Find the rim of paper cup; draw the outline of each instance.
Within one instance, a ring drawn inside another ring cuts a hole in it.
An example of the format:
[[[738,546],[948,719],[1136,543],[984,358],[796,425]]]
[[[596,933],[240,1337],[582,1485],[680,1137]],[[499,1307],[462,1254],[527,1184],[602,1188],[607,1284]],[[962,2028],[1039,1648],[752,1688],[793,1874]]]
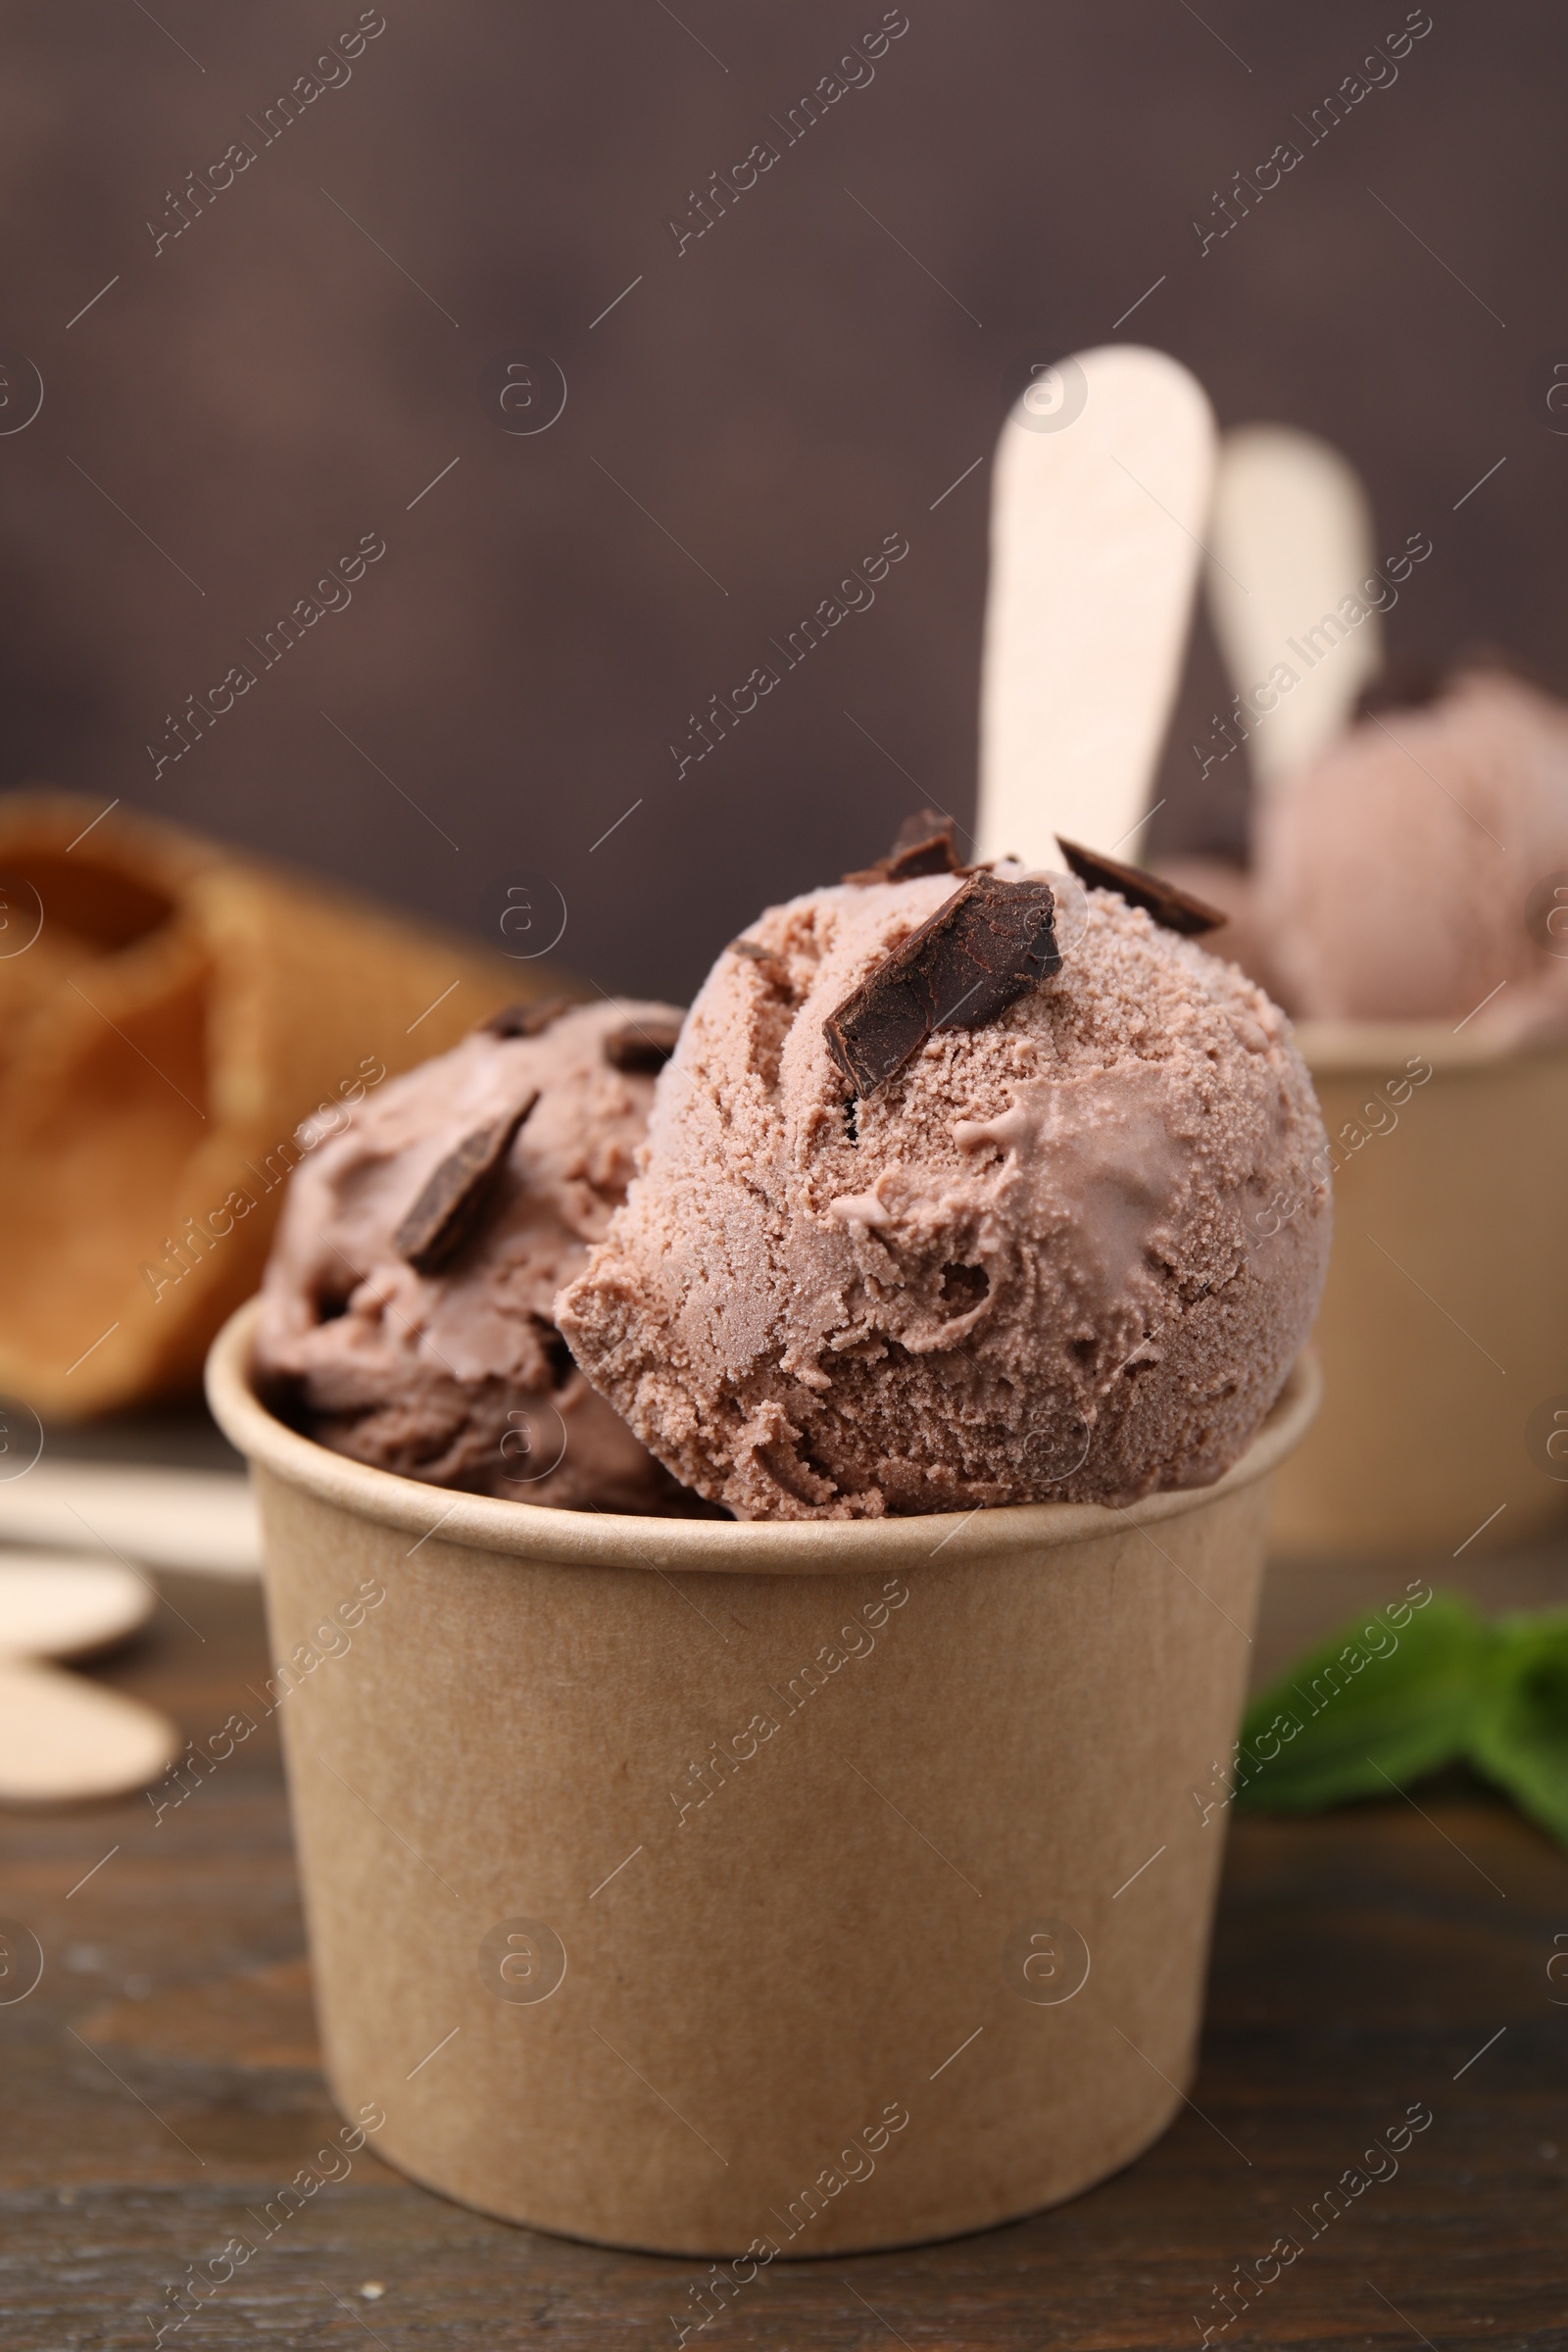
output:
[[[976,1559],[1079,1543],[1198,1511],[1268,1475],[1295,1448],[1317,1410],[1322,1379],[1310,1349],[1298,1358],[1275,1404],[1249,1448],[1220,1479],[1205,1487],[1156,1493],[1123,1508],[1082,1503],[1041,1503],[881,1519],[746,1522],[599,1514],[453,1492],[354,1461],[290,1429],[259,1401],[250,1377],[251,1341],[261,1300],[254,1298],[233,1313],[212,1346],[206,1375],[208,1399],[222,1431],[247,1458],[289,1486],[355,1516],[414,1535],[518,1559],[589,1566],[697,1569],[745,1573],[852,1573],[889,1566],[914,1567],[930,1556]]]
[[[1313,1076],[1397,1074],[1408,1057],[1423,1056],[1437,1072],[1484,1069],[1531,1058],[1568,1055],[1568,1039],[1547,1037],[1520,1039],[1501,1038],[1486,1029],[1455,1029],[1446,1022],[1407,1021],[1316,1020],[1294,1023],[1295,1041]]]

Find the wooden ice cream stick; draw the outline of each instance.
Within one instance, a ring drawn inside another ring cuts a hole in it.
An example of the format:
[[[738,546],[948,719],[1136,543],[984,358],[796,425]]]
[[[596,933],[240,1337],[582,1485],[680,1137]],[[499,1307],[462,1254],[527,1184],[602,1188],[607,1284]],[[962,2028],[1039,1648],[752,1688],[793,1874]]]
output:
[[[249,1577],[260,1574],[261,1547],[254,1503],[244,1475],[43,1458],[26,1474],[0,1484],[0,1543],[46,1544],[78,1552],[98,1546],[106,1557],[120,1552],[130,1562]]]
[[[180,1752],[180,1737],[172,1720],[137,1699],[41,1661],[0,1657],[0,1803],[19,1805],[88,1800],[131,1792],[155,1780]]]
[[[993,476],[990,577],[983,651],[978,838],[982,857],[1014,852],[1032,866],[1058,867],[1057,833],[1135,862],[1156,761],[1177,689],[1211,486],[1215,427],[1206,396],[1189,372],[1169,357],[1135,345],[1088,350],[1062,362],[1023,394],[1002,429]]]
[[[157,1588],[129,1567],[114,1561],[56,1553],[0,1552],[0,1656],[60,1660],[87,1657],[126,1639],[144,1625],[158,1603]]]
[[[179,1736],[171,1720],[140,1701],[57,1668],[51,1661],[87,1657],[123,1640],[143,1626],[158,1602],[153,1585],[127,1565],[67,1554],[0,1553],[0,1802],[19,1805],[87,1800],[128,1792],[154,1779],[179,1750]]]
[[[1381,614],[1360,593],[1376,568],[1370,504],[1355,469],[1324,441],[1283,425],[1250,425],[1228,432],[1221,445],[1204,572],[1211,619],[1241,710],[1253,782],[1261,792],[1320,753],[1348,723],[1360,687],[1381,666]]]

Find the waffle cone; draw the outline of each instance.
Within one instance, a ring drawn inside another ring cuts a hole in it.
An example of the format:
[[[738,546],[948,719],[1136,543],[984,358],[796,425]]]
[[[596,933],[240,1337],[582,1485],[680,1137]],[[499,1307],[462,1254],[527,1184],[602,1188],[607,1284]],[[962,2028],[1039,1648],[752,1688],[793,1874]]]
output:
[[[47,1416],[79,1419],[193,1385],[212,1335],[258,1283],[289,1169],[303,1154],[299,1128],[314,1117],[330,1133],[382,1078],[445,1049],[502,1003],[542,992],[541,966],[512,962],[159,822],[111,813],[72,795],[24,792],[0,806],[0,1389]]]

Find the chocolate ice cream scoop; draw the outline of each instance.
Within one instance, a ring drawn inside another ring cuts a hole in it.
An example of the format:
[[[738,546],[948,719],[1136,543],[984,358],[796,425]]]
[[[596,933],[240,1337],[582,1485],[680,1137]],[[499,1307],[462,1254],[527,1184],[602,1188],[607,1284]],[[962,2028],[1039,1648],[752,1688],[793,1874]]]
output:
[[[626,1192],[661,1066],[682,1017],[664,1004],[609,1003],[499,1016],[445,1054],[389,1083],[356,1110],[351,1128],[317,1146],[294,1174],[265,1284],[255,1361],[263,1393],[317,1441],[367,1463],[442,1486],[562,1507],[652,1512],[698,1508],[577,1371],[551,1314],[555,1292],[579,1272]]]
[[[1087,893],[1087,921],[1056,957],[1024,939],[1015,977],[977,1025],[936,1014],[904,1060],[891,1051],[864,1073],[843,1048],[844,1013],[900,987],[909,956],[954,894],[954,874],[825,889],[765,912],[718,961],[690,1013],[653,1112],[643,1168],[591,1258],[556,1303],[559,1325],[589,1377],[678,1477],[744,1517],[845,1518],[1058,1499],[1122,1503],[1155,1489],[1206,1485],[1242,1454],[1274,1401],[1315,1316],[1330,1224],[1317,1104],[1281,1014],[1246,977],[1104,889]]]
[[[1288,1004],[1300,1018],[1479,1018],[1500,1034],[1568,1031],[1568,944],[1547,929],[1558,884],[1568,884],[1568,710],[1548,696],[1498,669],[1463,671],[1424,708],[1381,708],[1261,799],[1256,825],[1254,906]]]

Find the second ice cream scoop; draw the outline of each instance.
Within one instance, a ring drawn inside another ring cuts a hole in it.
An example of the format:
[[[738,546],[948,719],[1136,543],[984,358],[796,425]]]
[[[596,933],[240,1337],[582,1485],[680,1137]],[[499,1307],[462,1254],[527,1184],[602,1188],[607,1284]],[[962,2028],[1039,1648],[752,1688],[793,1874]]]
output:
[[[256,1349],[258,1382],[282,1412],[323,1445],[372,1465],[442,1486],[562,1507],[653,1512],[698,1508],[581,1376],[552,1319],[553,1295],[580,1269],[627,1190],[659,1070],[673,1043],[682,1016],[664,1004],[610,1003],[504,1017],[386,1087],[358,1109],[348,1130],[317,1145],[294,1174],[265,1284]]]

